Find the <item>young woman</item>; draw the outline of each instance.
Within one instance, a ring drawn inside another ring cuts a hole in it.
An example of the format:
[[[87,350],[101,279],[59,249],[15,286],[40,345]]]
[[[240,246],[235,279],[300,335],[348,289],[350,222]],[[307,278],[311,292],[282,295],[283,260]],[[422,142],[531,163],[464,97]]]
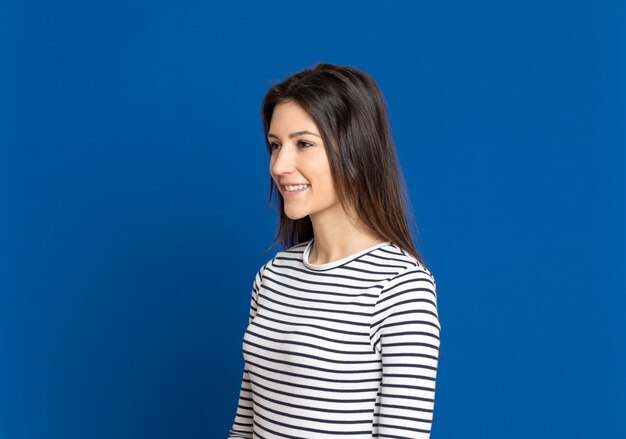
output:
[[[271,87],[263,100],[261,115],[269,155],[270,185],[269,203],[276,194],[281,219],[275,239],[284,248],[258,270],[253,281],[249,323],[243,342],[245,364],[238,408],[229,438],[341,438],[352,439],[379,438],[429,438],[431,429],[440,338],[435,281],[414,246],[410,235],[406,193],[390,131],[385,105],[379,88],[370,76],[355,67],[320,64],[302,71]]]

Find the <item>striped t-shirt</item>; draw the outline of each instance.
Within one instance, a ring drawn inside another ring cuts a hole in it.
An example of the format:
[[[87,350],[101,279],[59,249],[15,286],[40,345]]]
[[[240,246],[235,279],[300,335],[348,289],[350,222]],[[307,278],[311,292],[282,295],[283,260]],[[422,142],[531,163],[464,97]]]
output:
[[[256,272],[253,284],[249,323],[243,341],[245,365],[236,417],[228,438],[285,438],[304,439],[429,438],[432,424],[440,335],[434,276],[412,256],[389,241],[375,245],[344,258],[324,264],[310,264],[308,258],[313,239],[279,252]]]

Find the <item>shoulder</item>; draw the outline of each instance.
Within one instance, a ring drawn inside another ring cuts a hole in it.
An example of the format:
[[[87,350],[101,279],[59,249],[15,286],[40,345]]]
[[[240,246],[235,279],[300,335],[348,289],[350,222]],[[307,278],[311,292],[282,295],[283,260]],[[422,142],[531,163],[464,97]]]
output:
[[[370,333],[371,342],[374,349],[380,352],[381,348],[381,339],[385,334],[403,332],[407,334],[431,333],[438,337],[440,326],[438,317],[436,285],[434,277],[430,270],[409,254],[403,252],[407,266],[387,279],[380,290],[371,316]]]
[[[437,294],[436,287],[436,283],[434,277],[430,271],[420,264],[420,266],[412,267],[401,272],[389,279],[381,290],[378,300],[379,304],[385,302],[397,302],[398,300],[412,298],[422,298],[436,305]]]
[[[418,260],[412,255],[395,244],[390,244],[379,249],[380,252],[386,253],[386,256],[398,263],[400,269],[388,278],[383,290],[388,288],[393,285],[401,282],[412,281],[425,281],[431,283],[435,287],[435,279],[433,274],[426,266],[426,265]]]
[[[436,309],[437,305],[437,293],[435,277],[431,271],[421,262],[407,252],[394,245],[392,247],[402,254],[399,258],[405,262],[404,268],[398,271],[388,279],[383,285],[380,291],[376,307],[378,312],[387,309],[391,306],[406,305],[411,303],[415,306],[423,306],[428,304]]]
[[[255,280],[258,280],[259,284],[263,281],[264,276],[266,272],[272,270],[276,263],[280,265],[281,261],[290,260],[300,260],[303,252],[310,241],[306,241],[298,244],[296,244],[289,248],[277,251],[275,255],[260,266],[256,273]]]

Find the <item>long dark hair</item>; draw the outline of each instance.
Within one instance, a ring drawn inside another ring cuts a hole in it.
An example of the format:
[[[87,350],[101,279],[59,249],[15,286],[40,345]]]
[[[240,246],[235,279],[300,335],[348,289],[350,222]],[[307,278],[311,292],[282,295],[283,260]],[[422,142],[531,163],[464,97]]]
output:
[[[261,104],[261,117],[268,154],[273,153],[267,137],[274,108],[279,103],[294,102],[300,105],[316,123],[324,143],[338,200],[345,209],[353,205],[362,222],[379,235],[409,253],[423,264],[422,258],[414,246],[409,225],[413,223],[405,183],[399,166],[383,95],[374,80],[366,73],[354,67],[321,63],[290,76],[281,82],[270,87]],[[269,198],[266,207],[266,211],[275,193],[280,220],[272,246],[279,242],[285,249],[314,238],[312,223],[309,216],[296,220],[291,219],[284,214],[284,199],[270,175]]]

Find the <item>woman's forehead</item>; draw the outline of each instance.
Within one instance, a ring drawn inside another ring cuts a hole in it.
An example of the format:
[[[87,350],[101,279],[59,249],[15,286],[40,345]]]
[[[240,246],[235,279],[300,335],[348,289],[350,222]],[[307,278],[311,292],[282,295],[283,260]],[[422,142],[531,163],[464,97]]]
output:
[[[284,102],[276,105],[273,111],[270,126],[270,133],[277,135],[287,135],[293,132],[306,131],[319,135],[319,131],[314,121],[304,109],[298,104],[294,102]]]

